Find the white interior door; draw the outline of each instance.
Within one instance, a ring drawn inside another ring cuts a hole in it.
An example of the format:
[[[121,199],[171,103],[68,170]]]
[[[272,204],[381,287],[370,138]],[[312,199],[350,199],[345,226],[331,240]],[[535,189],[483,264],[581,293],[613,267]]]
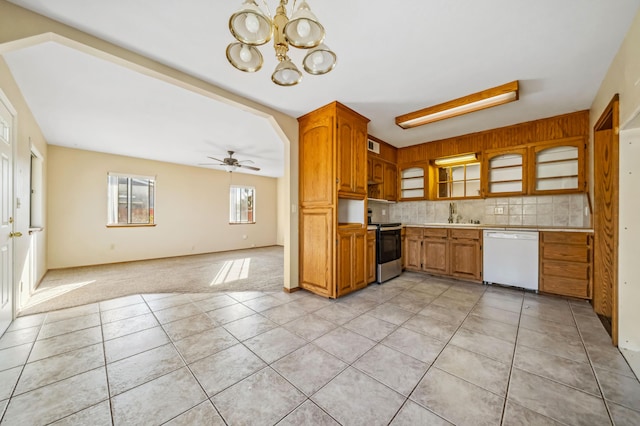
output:
[[[14,309],[14,294],[12,274],[13,270],[12,262],[13,252],[12,234],[13,228],[13,207],[12,203],[13,197],[13,143],[13,115],[0,96],[0,335],[5,331],[13,319]]]

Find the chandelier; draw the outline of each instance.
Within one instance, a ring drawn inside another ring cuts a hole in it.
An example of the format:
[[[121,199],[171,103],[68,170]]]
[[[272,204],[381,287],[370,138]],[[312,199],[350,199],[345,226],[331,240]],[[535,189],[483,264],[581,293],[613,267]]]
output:
[[[261,0],[266,8],[266,13],[257,5],[255,0],[245,0],[239,11],[230,16],[229,25],[230,31],[237,41],[230,44],[226,50],[227,59],[236,68],[245,72],[256,72],[263,66],[263,56],[256,46],[264,45],[273,38],[275,53],[278,63],[271,77],[273,82],[281,86],[292,86],[298,84],[302,79],[302,74],[288,56],[289,46],[309,50],[303,59],[302,66],[307,73],[314,75],[326,74],[336,66],[336,55],[323,43],[325,36],[325,30],[311,11],[306,1],[302,0],[296,10],[296,0],[293,5],[291,19],[287,15],[286,6],[289,0],[281,0],[274,17],[272,18],[265,1]]]

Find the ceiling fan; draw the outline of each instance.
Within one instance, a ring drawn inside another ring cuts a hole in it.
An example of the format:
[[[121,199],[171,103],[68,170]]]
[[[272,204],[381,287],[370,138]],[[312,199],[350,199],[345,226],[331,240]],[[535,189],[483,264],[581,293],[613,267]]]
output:
[[[244,168],[249,170],[258,171],[260,170],[260,168],[248,165],[241,163],[253,163],[253,160],[244,160],[240,161],[233,157],[234,151],[227,151],[230,156],[221,160],[213,157],[207,156],[207,158],[220,162],[218,163],[204,163],[199,165],[207,165],[224,166],[227,171],[232,172],[237,168]]]

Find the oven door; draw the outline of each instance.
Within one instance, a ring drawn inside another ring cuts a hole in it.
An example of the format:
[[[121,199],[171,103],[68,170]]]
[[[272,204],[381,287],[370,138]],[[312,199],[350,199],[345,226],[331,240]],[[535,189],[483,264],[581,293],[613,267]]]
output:
[[[386,229],[383,228],[378,231],[377,246],[377,264],[384,264],[401,258],[401,229],[399,226],[398,228]]]

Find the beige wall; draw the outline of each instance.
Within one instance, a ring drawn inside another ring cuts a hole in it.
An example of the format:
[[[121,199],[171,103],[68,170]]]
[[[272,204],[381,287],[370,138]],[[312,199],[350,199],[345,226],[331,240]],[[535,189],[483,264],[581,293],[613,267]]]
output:
[[[216,86],[128,50],[115,45],[17,6],[4,0],[0,0],[0,54],[47,41],[54,41],[110,61],[199,94],[213,98],[245,110],[268,118],[281,137],[285,146],[285,159],[284,194],[282,205],[287,206],[286,212],[282,212],[285,259],[284,287],[293,288],[298,286],[298,214],[289,207],[298,205],[298,124],[296,119]]]
[[[638,210],[637,196],[640,172],[640,165],[638,158],[640,138],[624,131],[620,135],[620,212],[619,237],[619,346],[640,352],[640,309],[640,280],[635,265],[640,244],[640,228],[637,224]],[[590,115],[592,128],[616,92],[620,95],[620,122],[623,128],[638,127],[637,119],[631,124],[640,110],[640,46],[640,12],[639,10],[620,49],[611,65],[592,105]],[[593,167],[591,167],[591,193],[593,193]]]
[[[30,215],[30,163],[32,146],[44,157],[46,169],[47,145],[39,128],[3,58],[0,56],[0,89],[17,113],[17,147],[14,160],[14,200],[20,199],[20,207],[14,202],[15,232],[21,232],[23,236],[14,240],[14,276],[16,303],[20,300],[19,288],[22,280],[22,296],[28,295],[33,290],[30,286],[38,283],[47,271],[46,247],[48,224],[45,217],[44,230],[29,235]],[[30,270],[28,261],[33,253],[35,261],[34,275],[29,283],[28,275]]]
[[[277,180],[277,196],[278,204],[277,227],[277,244],[284,246],[285,237],[284,234],[288,212],[289,212],[288,206],[286,202],[286,183],[283,177]]]
[[[47,179],[48,183],[49,268],[58,268],[212,252],[275,245],[277,216],[277,179],[221,171],[53,146],[49,146]],[[155,227],[107,228],[107,172],[156,176]],[[229,225],[229,184],[247,185],[256,187],[256,224]]]

